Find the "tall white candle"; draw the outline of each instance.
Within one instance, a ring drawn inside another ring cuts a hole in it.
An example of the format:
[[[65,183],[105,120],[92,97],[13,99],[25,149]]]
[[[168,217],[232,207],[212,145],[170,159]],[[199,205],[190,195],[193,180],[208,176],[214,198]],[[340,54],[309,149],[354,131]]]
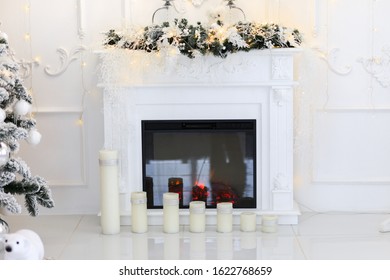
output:
[[[147,203],[146,192],[133,192],[131,195],[131,210],[132,232],[137,233],[143,233],[147,232],[148,228],[147,215]]]
[[[204,232],[205,230],[206,219],[205,214],[205,202],[203,201],[192,201],[189,206],[190,208],[190,232],[199,233]]]
[[[118,167],[118,152],[115,150],[99,150],[100,176],[100,190],[101,212],[101,225],[103,234],[116,234],[120,232],[120,217],[119,200]]]
[[[256,231],[256,213],[252,212],[242,212],[240,216],[240,227],[241,231],[246,232],[251,232]]]
[[[166,233],[175,233],[179,232],[179,194],[177,193],[172,193],[168,192],[163,194],[163,231]]]
[[[232,214],[233,210],[232,203],[230,202],[222,202],[217,204],[217,231],[223,233],[231,232],[232,231],[233,219]]]

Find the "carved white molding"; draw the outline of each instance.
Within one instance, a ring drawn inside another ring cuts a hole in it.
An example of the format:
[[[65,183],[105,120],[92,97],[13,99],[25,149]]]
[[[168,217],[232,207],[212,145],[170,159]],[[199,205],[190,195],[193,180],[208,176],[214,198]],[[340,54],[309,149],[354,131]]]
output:
[[[254,50],[250,52],[244,52],[231,55],[224,59],[212,56],[201,56],[191,59],[181,55],[172,56],[135,51],[114,49],[97,52],[101,55],[103,68],[100,74],[104,81],[109,84],[117,83],[128,84],[136,84],[143,83],[153,77],[164,77],[164,83],[177,77],[183,78],[188,81],[194,82],[200,79],[214,83],[221,81],[225,81],[228,76],[231,83],[236,82],[247,77],[256,77],[256,82],[269,83],[266,79],[260,82],[258,78],[262,76],[258,71],[258,60],[263,60],[267,65],[267,71],[269,71],[272,82],[282,83],[283,82],[293,83],[293,74],[286,73],[286,71],[293,71],[293,54],[300,52],[299,49]],[[272,58],[275,58],[273,67],[274,75],[271,74]]]
[[[62,74],[66,71],[70,64],[78,58],[79,54],[88,49],[84,46],[79,46],[70,51],[70,52],[63,48],[58,48],[57,51],[60,57],[60,66],[56,68],[58,69],[53,70],[51,66],[47,65],[44,70],[47,75],[52,76],[58,76]]]
[[[173,5],[175,9],[178,13],[183,14],[187,12],[188,8],[188,0],[177,0],[173,2]],[[205,1],[206,0],[190,0],[191,4],[196,7],[200,7]]]
[[[382,50],[382,56],[369,58],[368,59],[362,58],[361,58],[357,61],[361,63],[366,71],[374,78],[375,78],[380,85],[385,88],[390,87],[390,46],[385,46]]]
[[[12,49],[10,55],[13,62],[18,64],[20,68],[20,76],[24,79],[26,79],[31,76],[33,67],[39,67],[40,65],[40,63],[38,59],[31,60],[23,59],[18,59]],[[1,21],[0,23],[1,25]]]
[[[201,6],[203,4],[204,0],[192,0],[192,4],[195,6]]]
[[[255,66],[250,58],[246,57],[238,56],[230,56],[224,59],[218,59],[211,62],[201,57],[201,58],[194,59],[189,63],[188,59],[180,60],[173,62],[174,66],[174,72],[175,72],[182,77],[187,78],[194,78],[198,79],[212,76],[213,78],[217,78],[221,75],[229,74],[242,73]],[[164,70],[165,74],[169,71],[169,67]],[[214,74],[219,72],[219,75]]]
[[[336,74],[344,76],[350,74],[352,70],[352,66],[348,65],[345,65],[341,66],[338,61],[340,49],[339,48],[336,48],[332,49],[326,53],[319,50],[316,50],[320,52],[321,56],[320,56],[322,60],[324,60],[327,64],[330,70]]]
[[[277,106],[281,107],[285,105],[288,101],[289,103],[288,96],[289,91],[287,89],[279,88],[275,88],[271,91],[273,91],[273,99]]]
[[[272,79],[277,80],[292,80],[292,75],[293,75],[289,66],[291,61],[291,58],[287,56],[273,56],[272,59]]]
[[[289,183],[288,185],[288,180],[286,175],[282,173],[279,173],[274,179],[274,191],[285,191],[290,190]]]
[[[22,79],[26,79],[31,76],[33,67],[38,67],[40,66],[40,62],[36,60],[25,60],[23,59],[16,62],[19,64],[21,72],[20,71]]]
[[[78,13],[77,17],[78,21],[78,35],[80,39],[82,39],[84,38],[86,34],[85,29],[85,18],[84,14],[85,8],[85,0],[77,0],[77,9]]]

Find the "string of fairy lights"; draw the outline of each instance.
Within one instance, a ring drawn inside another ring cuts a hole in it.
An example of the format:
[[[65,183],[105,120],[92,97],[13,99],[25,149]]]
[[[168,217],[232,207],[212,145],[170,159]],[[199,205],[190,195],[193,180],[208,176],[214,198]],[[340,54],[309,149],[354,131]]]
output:
[[[24,41],[26,42],[27,48],[27,56],[30,58],[34,57],[33,56],[32,50],[31,29],[31,0],[29,0],[24,4],[23,9],[25,14],[24,21],[24,26],[25,30],[24,37]],[[31,96],[34,97],[33,86],[33,67],[32,60],[28,63],[31,63],[29,76],[28,77],[28,84],[29,86],[28,91]],[[34,106],[36,107],[37,106],[36,102],[34,102]]]
[[[85,50],[83,50],[80,55],[80,60],[81,76],[82,96],[81,104],[82,104],[81,112],[80,113],[78,121],[77,119],[77,124],[81,126],[84,124],[84,114],[86,107],[86,98],[90,92],[86,84],[85,77],[87,65],[85,54]],[[85,34],[81,33],[79,33],[79,37],[80,45],[84,47],[84,40]]]
[[[31,0],[27,0],[23,5],[22,8],[24,15],[23,19],[24,25],[24,31],[23,38],[26,45],[26,55],[29,60],[22,60],[21,63],[26,63],[30,65],[24,66],[29,68],[29,71],[25,81],[28,85],[28,90],[29,94],[33,97],[34,103],[34,111],[38,113],[39,107],[37,98],[34,95],[34,66],[38,66],[42,60],[41,56],[34,56],[33,51],[33,42],[31,33],[32,25],[32,18],[31,14],[32,8],[32,4]],[[84,123],[84,114],[86,107],[86,98],[90,91],[86,83],[86,73],[85,73],[87,65],[85,54],[85,51],[80,51],[80,65],[81,92],[81,106],[80,113],[77,120],[76,119],[76,124],[82,126]],[[84,36],[81,34],[79,34],[79,42],[82,47],[84,44]],[[32,117],[35,112],[31,112]]]
[[[30,59],[29,63],[31,64],[30,69],[31,71],[28,77],[29,92],[33,97],[34,93],[34,71],[33,66],[41,63],[42,58],[39,55],[34,57],[31,30],[31,22],[32,0],[26,0],[22,8],[24,12],[24,27],[25,31],[23,35],[25,43],[26,43],[27,55]],[[86,79],[87,61],[85,51],[81,51],[80,55],[81,91],[82,91],[81,106],[81,111],[76,124],[83,125],[86,99],[90,91],[86,83]],[[369,30],[370,36],[369,40],[370,46],[370,55],[373,60],[375,59],[375,37],[378,32],[378,26],[376,26],[375,15],[377,0],[371,0],[369,3],[369,11],[370,15]],[[326,25],[326,47],[327,55],[329,55],[329,27],[330,15],[329,11],[331,7],[329,6],[336,3],[336,0],[328,0],[326,5],[326,17],[327,21]],[[324,87],[325,95],[325,99],[323,109],[326,109],[328,105],[330,96],[329,81],[329,71],[327,71]],[[372,108],[374,108],[374,78],[371,74],[368,88],[369,103]],[[278,0],[273,4],[276,9],[275,16],[280,19],[281,0]],[[79,41],[80,45],[84,45],[84,37],[79,35]],[[34,105],[38,108],[36,97],[34,100]],[[129,8],[131,10],[131,4]]]

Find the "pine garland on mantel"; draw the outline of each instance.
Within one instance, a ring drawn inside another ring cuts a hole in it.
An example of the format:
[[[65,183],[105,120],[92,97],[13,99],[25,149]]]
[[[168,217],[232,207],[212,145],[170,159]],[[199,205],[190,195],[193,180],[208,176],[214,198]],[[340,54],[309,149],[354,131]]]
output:
[[[105,34],[104,46],[108,48],[116,48],[134,50],[141,50],[147,52],[161,52],[171,56],[181,54],[190,58],[194,58],[203,55],[211,54],[215,56],[225,58],[228,54],[244,51],[280,48],[292,48],[300,46],[302,42],[302,36],[298,30],[284,27],[277,24],[261,24],[254,22],[240,22],[230,25],[226,25],[223,21],[219,20],[209,26],[205,26],[199,22],[195,25],[189,24],[187,19],[175,19],[173,23],[165,22],[160,25],[151,25],[134,32],[118,32],[115,30],[111,30]]]

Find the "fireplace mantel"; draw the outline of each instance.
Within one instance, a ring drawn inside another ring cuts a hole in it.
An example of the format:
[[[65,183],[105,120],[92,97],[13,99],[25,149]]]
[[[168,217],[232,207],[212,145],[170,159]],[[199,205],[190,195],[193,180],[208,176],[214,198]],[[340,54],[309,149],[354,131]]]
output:
[[[130,224],[131,213],[130,192],[142,190],[141,120],[219,119],[255,119],[257,124],[257,209],[235,209],[234,214],[234,222],[239,223],[239,214],[243,211],[253,211],[257,213],[260,224],[262,215],[278,215],[280,224],[297,224],[300,211],[294,202],[293,175],[293,101],[294,87],[298,84],[294,79],[294,56],[301,50],[297,49],[275,49],[232,54],[226,60],[210,56],[191,59],[182,56],[172,57],[160,57],[156,55],[124,50],[112,50],[99,52],[102,76],[99,86],[103,88],[104,104],[104,134],[105,148],[118,150],[120,154],[120,173],[121,221],[124,225]],[[162,209],[148,209],[149,224],[162,224]],[[215,225],[216,209],[207,209],[207,222]],[[188,224],[188,209],[181,209],[181,224]]]

